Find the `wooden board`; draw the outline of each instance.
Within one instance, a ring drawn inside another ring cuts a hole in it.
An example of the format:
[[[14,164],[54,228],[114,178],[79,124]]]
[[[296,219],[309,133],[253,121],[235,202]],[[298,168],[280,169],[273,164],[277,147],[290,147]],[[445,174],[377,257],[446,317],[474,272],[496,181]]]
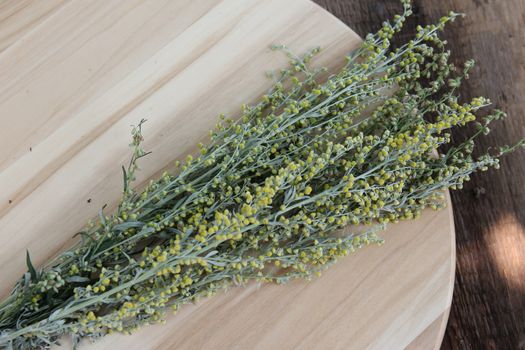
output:
[[[142,164],[139,182],[157,174],[174,160],[190,152],[214,124],[219,111],[235,116],[241,103],[253,101],[271,85],[263,72],[286,65],[286,57],[267,48],[273,43],[285,43],[298,54],[320,44],[326,50],[314,63],[335,69],[343,64],[345,54],[361,41],[350,29],[313,3],[305,0],[270,0],[171,0],[79,1],[48,1],[6,2],[0,6],[0,113],[3,122],[0,131],[0,261],[2,268],[0,295],[6,295],[13,282],[25,271],[24,254],[28,248],[37,265],[71,244],[71,236],[104,204],[115,205],[120,195],[121,183],[120,165],[127,161],[130,126],[146,116],[149,120],[145,127],[145,148],[154,151]],[[454,266],[454,234],[451,213],[449,209],[438,212],[426,212],[421,219],[391,226],[385,235],[387,242],[383,247],[369,247],[345,259],[313,282],[296,281],[286,286],[265,285],[234,289],[195,305],[185,307],[165,325],[146,328],[132,336],[112,336],[84,348],[137,349],[333,349],[390,349],[439,347],[450,304]]]

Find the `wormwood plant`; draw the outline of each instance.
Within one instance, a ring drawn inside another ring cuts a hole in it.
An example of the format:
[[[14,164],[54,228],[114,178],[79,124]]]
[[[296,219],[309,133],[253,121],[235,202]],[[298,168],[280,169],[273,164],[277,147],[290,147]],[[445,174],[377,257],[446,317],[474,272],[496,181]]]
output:
[[[457,89],[474,64],[470,60],[459,70],[448,62],[450,54],[437,33],[459,15],[452,12],[437,24],[418,28],[415,38],[401,47],[393,48],[390,42],[412,11],[408,0],[403,0],[404,12],[382,26],[376,34],[369,34],[361,47],[348,56],[347,63],[338,73],[321,83],[319,76],[324,70],[309,68],[309,61],[320,49],[315,49],[298,58],[282,46],[274,48],[286,51],[291,60],[291,67],[281,71],[276,83],[254,106],[242,106],[242,114],[237,121],[221,117],[208,145],[199,145],[200,155],[186,157],[175,173],[166,173],[139,192],[132,188],[138,160],[146,154],[141,147],[141,123],[133,129],[133,155],[129,166],[123,169],[124,185],[123,196],[117,211],[108,216],[103,212],[80,233],[81,242],[36,270],[27,255],[28,272],[18,281],[9,297],[0,304],[0,347],[8,349],[47,349],[64,335],[71,335],[75,345],[83,337],[95,338],[114,332],[132,332],[140,326],[162,321],[168,308],[174,309],[233,284],[241,285],[251,281],[283,283],[298,277],[310,278],[340,258],[367,244],[383,242],[374,234],[389,222],[417,218],[425,207],[440,209],[443,205],[443,190],[460,188],[472,172],[498,166],[498,157],[524,144],[500,148],[497,152],[476,158],[472,156],[475,137],[489,132],[489,123],[506,115],[497,109],[476,123],[476,113],[491,102],[481,96],[463,104],[458,101]],[[475,122],[478,131],[467,141],[436,157],[431,152],[450,142],[449,129]],[[355,225],[350,234],[335,232],[348,225]]]

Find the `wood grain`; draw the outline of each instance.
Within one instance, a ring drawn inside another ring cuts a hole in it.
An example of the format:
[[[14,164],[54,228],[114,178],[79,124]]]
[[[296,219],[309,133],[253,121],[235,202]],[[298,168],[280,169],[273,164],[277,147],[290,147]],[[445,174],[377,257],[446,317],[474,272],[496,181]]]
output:
[[[344,62],[344,55],[359,43],[359,37],[341,22],[311,2],[304,0],[287,1],[285,7],[281,0],[176,0],[76,1],[27,2],[19,8],[17,1],[6,5],[12,15],[0,23],[0,35],[5,48],[0,54],[0,110],[4,127],[0,130],[0,264],[3,268],[0,295],[6,295],[11,285],[25,271],[24,252],[27,248],[38,265],[71,244],[71,236],[81,228],[86,218],[94,217],[102,205],[114,206],[120,197],[121,183],[120,165],[127,161],[130,125],[146,117],[145,148],[154,151],[142,164],[139,182],[146,181],[177,159],[192,151],[199,140],[204,140],[220,111],[235,117],[241,103],[253,101],[272,83],[264,78],[265,70],[283,67],[287,58],[268,49],[270,44],[285,43],[298,54],[320,44],[326,49],[314,62],[334,70]],[[443,326],[451,298],[454,267],[454,231],[450,206],[448,210],[425,213],[421,219],[392,226],[385,234],[388,243],[382,247],[371,247],[343,260],[320,278],[310,283],[298,281],[285,286],[268,285],[234,289],[184,309],[164,326],[150,327],[133,336],[112,336],[86,348],[139,349],[293,349],[401,349],[409,345],[428,344],[439,347]]]
[[[503,160],[501,170],[474,175],[463,191],[452,193],[457,240],[457,269],[454,295],[449,322],[443,346],[444,349],[525,349],[525,156],[523,151],[509,156]],[[415,18],[408,23],[400,39],[404,40],[414,35],[416,24],[431,23],[450,10],[467,13],[467,17],[451,25],[443,34],[448,38],[454,61],[458,64],[472,57],[476,59],[478,64],[469,81],[461,90],[461,95],[466,98],[482,95],[491,98],[496,106],[508,111],[510,118],[495,125],[491,135],[479,141],[479,152],[491,146],[513,142],[525,135],[525,15],[525,2],[521,0],[414,0]],[[315,0],[352,27],[358,34],[363,35],[378,28],[383,20],[399,12],[400,6],[398,0]],[[455,142],[460,142],[473,131],[468,129],[454,132]]]
[[[37,27],[41,23],[60,9],[66,2],[62,0],[47,0],[43,1],[25,0],[5,0],[0,3],[0,21],[2,29],[0,35],[0,52],[5,50],[14,43],[18,41],[30,31]]]

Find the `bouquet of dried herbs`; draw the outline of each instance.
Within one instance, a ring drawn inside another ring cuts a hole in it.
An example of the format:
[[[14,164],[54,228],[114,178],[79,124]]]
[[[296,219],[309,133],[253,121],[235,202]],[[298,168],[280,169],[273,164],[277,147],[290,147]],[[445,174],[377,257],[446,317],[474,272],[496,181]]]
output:
[[[282,71],[275,84],[254,106],[242,106],[242,115],[236,121],[221,117],[208,145],[199,145],[200,153],[177,164],[178,170],[149,183],[141,192],[132,188],[138,160],[147,153],[141,148],[141,123],[133,129],[133,154],[129,166],[123,169],[124,185],[123,196],[117,210],[109,216],[103,212],[83,230],[78,244],[38,269],[34,268],[27,254],[28,272],[19,280],[9,297],[0,303],[0,347],[8,349],[47,349],[64,335],[72,336],[75,345],[83,337],[95,338],[114,332],[132,332],[140,326],[162,321],[168,309],[176,310],[182,305],[213,294],[226,286],[254,281],[283,283],[298,277],[310,278],[338,259],[369,243],[382,243],[375,233],[389,222],[417,218],[425,207],[440,209],[443,205],[443,190],[460,188],[472,172],[498,166],[498,157],[524,144],[501,148],[495,153],[473,158],[474,138],[489,131],[489,123],[506,115],[498,109],[476,122],[476,113],[491,103],[481,96],[463,104],[458,100],[457,89],[474,64],[470,60],[459,70],[448,61],[450,55],[438,33],[459,15],[452,12],[437,24],[418,28],[416,38],[395,49],[389,42],[412,12],[409,1],[403,0],[404,13],[385,23],[376,34],[369,34],[361,47],[347,56],[347,65],[323,82],[319,77],[324,70],[310,68],[309,60],[320,50],[315,49],[300,58],[281,46],[274,48],[286,51],[291,60],[291,67]],[[448,147],[446,153],[434,157],[433,151],[450,142],[450,129],[475,122],[478,131],[462,145]],[[338,229],[348,225],[356,225],[352,234],[337,234]]]

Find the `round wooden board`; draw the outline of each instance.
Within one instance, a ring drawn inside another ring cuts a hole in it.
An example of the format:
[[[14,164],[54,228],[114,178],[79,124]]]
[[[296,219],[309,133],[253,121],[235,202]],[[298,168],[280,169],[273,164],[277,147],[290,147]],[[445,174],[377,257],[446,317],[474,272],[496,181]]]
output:
[[[0,264],[2,268],[0,295],[5,296],[15,281],[25,271],[24,252],[28,248],[35,263],[39,264],[71,244],[71,236],[106,203],[114,207],[121,192],[120,165],[127,161],[130,126],[145,117],[149,119],[145,127],[145,147],[153,152],[142,164],[139,182],[155,177],[174,160],[194,151],[195,146],[213,126],[219,111],[235,116],[242,103],[256,100],[272,83],[264,77],[265,71],[286,66],[286,56],[268,49],[270,44],[285,43],[297,54],[320,44],[325,50],[313,63],[334,70],[343,64],[345,54],[361,42],[350,29],[316,5],[306,0],[156,0],[24,1],[7,0],[0,9],[0,113],[2,120],[0,146]],[[313,282],[296,281],[284,286],[269,285],[235,288],[194,305],[186,306],[165,325],[147,327],[132,336],[114,335],[93,344],[84,343],[83,349],[270,349],[426,349],[440,347],[452,294],[455,259],[453,220],[450,208],[439,212],[427,212],[418,220],[390,226],[384,234],[386,245],[369,247],[341,261]]]

